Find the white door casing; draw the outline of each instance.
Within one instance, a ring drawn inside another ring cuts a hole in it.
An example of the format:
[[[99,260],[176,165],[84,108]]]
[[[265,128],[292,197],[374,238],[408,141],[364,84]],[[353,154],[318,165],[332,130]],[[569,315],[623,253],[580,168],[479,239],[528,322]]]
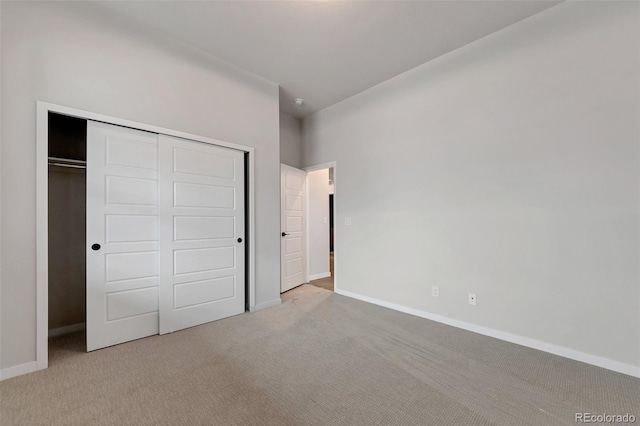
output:
[[[240,151],[191,141],[175,137],[160,135],[159,151],[160,193],[160,333],[164,334],[238,314],[245,311],[245,186],[244,153]]]
[[[305,234],[305,190],[306,172],[281,163],[281,286],[281,293],[289,290],[305,282],[306,266],[306,258],[305,251],[306,247]]]
[[[97,122],[87,121],[87,222],[87,243],[86,247],[87,275],[86,309],[87,323],[87,347],[88,351],[144,337],[158,333],[159,242],[158,235],[158,138],[157,134]]]

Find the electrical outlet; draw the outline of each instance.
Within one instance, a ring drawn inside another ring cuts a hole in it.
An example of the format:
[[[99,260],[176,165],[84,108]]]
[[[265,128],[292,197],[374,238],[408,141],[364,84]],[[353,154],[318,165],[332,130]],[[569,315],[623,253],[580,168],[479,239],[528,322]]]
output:
[[[469,293],[468,296],[468,303],[471,305],[476,305],[476,295],[472,293]]]
[[[432,296],[436,298],[440,297],[439,296],[439,287],[435,286],[432,286]]]

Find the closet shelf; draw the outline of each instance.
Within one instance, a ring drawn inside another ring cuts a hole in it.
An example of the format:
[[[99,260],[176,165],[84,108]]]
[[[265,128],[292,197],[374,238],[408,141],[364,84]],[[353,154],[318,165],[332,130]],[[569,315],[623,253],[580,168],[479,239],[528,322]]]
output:
[[[73,168],[86,169],[86,161],[82,160],[68,159],[56,157],[48,157],[48,165],[53,166],[66,167]]]

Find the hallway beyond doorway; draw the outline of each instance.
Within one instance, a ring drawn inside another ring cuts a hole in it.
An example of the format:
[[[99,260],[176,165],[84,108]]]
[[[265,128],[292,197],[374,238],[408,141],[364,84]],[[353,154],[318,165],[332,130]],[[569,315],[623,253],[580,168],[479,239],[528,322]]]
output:
[[[313,285],[317,287],[325,289],[330,291],[334,291],[334,254],[332,251],[330,254],[330,271],[331,275],[328,277],[315,280],[309,282],[309,284]]]

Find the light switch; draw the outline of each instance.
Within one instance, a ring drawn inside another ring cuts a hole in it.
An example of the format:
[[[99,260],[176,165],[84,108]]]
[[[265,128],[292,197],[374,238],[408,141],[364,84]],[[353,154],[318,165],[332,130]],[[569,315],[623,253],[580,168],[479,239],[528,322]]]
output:
[[[352,223],[351,218],[352,217],[345,217],[345,225],[347,226],[351,226]]]

